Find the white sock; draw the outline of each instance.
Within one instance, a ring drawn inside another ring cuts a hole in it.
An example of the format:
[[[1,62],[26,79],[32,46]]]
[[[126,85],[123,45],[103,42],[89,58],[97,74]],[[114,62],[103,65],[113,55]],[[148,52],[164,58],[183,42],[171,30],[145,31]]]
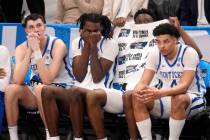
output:
[[[107,140],[107,137],[106,137],[102,139],[99,140]]]
[[[83,138],[78,138],[74,137],[74,140],[83,140]]]
[[[46,133],[46,140],[50,140],[50,137],[48,129],[45,129]]]
[[[9,129],[10,140],[19,140],[18,135],[18,130],[17,126],[12,126],[7,128]]]
[[[60,140],[60,137],[58,136],[54,136],[56,137],[50,137],[50,140]]]
[[[151,125],[151,119],[149,118],[147,119],[142,121],[136,122],[138,130],[139,130],[142,140],[152,140]]]
[[[169,140],[179,140],[179,137],[183,128],[185,123],[185,119],[181,120],[174,120],[174,119],[170,117],[169,122],[169,128],[170,132],[169,135]]]

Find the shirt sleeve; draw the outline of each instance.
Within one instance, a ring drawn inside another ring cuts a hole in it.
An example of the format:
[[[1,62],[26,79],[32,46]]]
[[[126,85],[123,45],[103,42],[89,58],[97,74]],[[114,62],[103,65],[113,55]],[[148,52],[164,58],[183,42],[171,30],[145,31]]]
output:
[[[111,61],[114,62],[116,57],[117,57],[119,50],[117,43],[114,39],[108,39],[104,41],[104,45],[102,47],[101,57],[102,57]]]
[[[156,72],[158,68],[160,61],[159,63],[160,59],[160,53],[158,47],[154,46],[156,47],[150,48],[150,49],[148,57],[146,63],[145,68],[148,69],[152,70]]]
[[[6,73],[6,77],[5,77],[2,79],[0,79],[0,91],[4,92],[5,91],[5,87],[9,84],[11,73],[11,67],[10,58],[10,54],[8,48],[4,46],[0,46],[0,57],[1,55],[0,60],[0,68],[3,68]]]
[[[81,55],[82,46],[79,45],[79,43],[80,37],[77,38],[72,41],[71,49],[70,50],[70,54],[73,59],[75,56]],[[85,44],[83,43],[82,43],[83,45]]]
[[[189,47],[188,47],[185,52],[183,56],[183,60],[182,61],[184,66],[184,70],[191,70],[196,71],[196,69],[199,63],[199,57],[197,53],[193,48]]]

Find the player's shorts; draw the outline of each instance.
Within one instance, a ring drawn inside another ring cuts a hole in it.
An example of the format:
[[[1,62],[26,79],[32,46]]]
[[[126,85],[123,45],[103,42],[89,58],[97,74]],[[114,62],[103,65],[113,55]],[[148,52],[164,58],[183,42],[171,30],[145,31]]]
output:
[[[107,100],[105,106],[103,107],[105,111],[109,112],[110,113],[118,114],[119,113],[123,113],[123,100],[122,98],[123,92],[119,90],[114,89],[110,89],[106,88],[107,89],[104,89],[107,96]]]
[[[170,117],[171,109],[171,97],[169,96],[165,97],[164,97],[157,100],[155,100],[153,109],[152,109],[150,113],[154,116],[160,118],[168,118]],[[205,106],[206,102],[204,97],[199,96],[195,94],[187,93],[188,97],[189,96],[191,100],[190,104],[187,109],[186,111],[188,115],[188,119],[189,118],[200,112],[202,112],[205,108]]]

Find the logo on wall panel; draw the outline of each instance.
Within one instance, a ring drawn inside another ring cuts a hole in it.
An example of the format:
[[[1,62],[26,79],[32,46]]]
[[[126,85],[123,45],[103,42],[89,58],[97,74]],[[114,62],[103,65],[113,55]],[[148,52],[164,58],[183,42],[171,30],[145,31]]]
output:
[[[121,29],[121,30],[118,37],[128,37],[130,33],[131,29]]]
[[[131,43],[130,48],[131,49],[143,49],[147,44],[147,42],[133,42],[135,43]]]

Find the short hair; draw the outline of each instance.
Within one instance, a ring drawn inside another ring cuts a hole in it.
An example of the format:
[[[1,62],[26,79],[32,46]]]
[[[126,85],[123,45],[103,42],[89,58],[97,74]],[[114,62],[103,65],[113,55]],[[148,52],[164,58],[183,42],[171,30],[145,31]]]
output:
[[[134,18],[134,22],[138,16],[138,15],[142,14],[146,14],[150,15],[153,19],[153,21],[156,21],[156,18],[154,14],[151,10],[142,8],[142,9],[139,10],[135,13]]]
[[[110,33],[112,28],[111,26],[111,22],[107,16],[104,16],[99,14],[91,13],[86,14],[88,13],[81,15],[77,21],[77,25],[79,22],[80,26],[80,29],[83,29],[85,24],[87,21],[95,23],[100,23],[100,24],[102,27],[103,28],[101,33],[105,38],[109,38],[110,37]]]
[[[34,13],[29,15],[25,18],[25,19],[23,24],[21,25],[25,28],[27,26],[27,22],[30,20],[36,21],[34,20],[41,19],[42,20],[44,24],[46,24],[46,20],[45,19],[42,15]]]
[[[155,36],[164,35],[169,35],[177,38],[177,40],[180,36],[180,34],[177,28],[173,25],[168,23],[163,23],[165,24],[161,24],[156,27],[153,31],[153,35]]]

